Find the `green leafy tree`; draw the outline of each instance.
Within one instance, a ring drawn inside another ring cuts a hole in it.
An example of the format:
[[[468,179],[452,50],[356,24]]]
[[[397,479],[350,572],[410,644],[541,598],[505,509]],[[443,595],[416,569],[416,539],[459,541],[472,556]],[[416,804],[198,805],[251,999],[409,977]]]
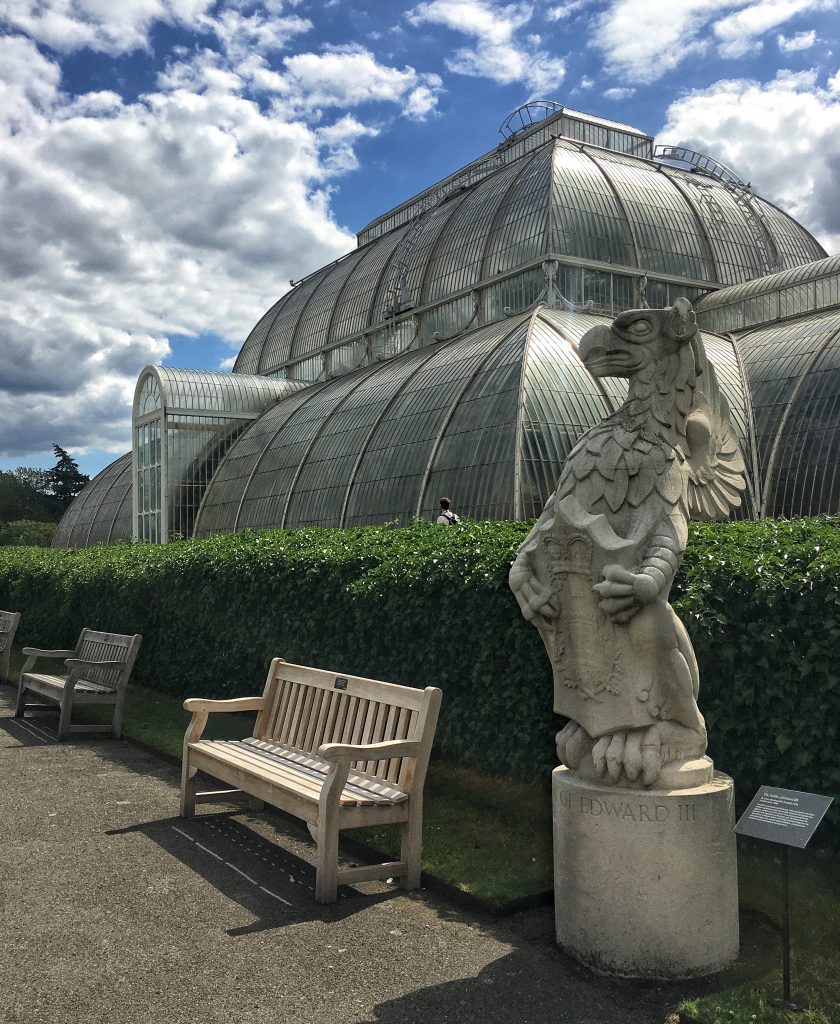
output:
[[[39,492],[30,484],[19,478],[16,473],[2,471],[0,475],[0,523],[23,520],[46,521],[57,521],[63,512],[63,506],[51,495]]]
[[[42,495],[50,495],[50,474],[48,470],[39,468],[20,466],[12,471],[12,475],[20,482],[31,487],[37,492]]]
[[[65,510],[74,498],[90,480],[89,476],[81,473],[75,460],[59,444],[53,444],[53,450],[57,461],[55,466],[48,471],[50,491]]]

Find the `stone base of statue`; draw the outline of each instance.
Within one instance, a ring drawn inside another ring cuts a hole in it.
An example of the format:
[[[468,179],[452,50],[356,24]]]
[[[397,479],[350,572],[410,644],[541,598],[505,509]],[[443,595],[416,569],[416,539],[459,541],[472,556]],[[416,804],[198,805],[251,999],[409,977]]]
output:
[[[708,757],[686,763],[660,788],[639,790],[586,780],[561,765],[552,774],[554,846],[554,877],[557,942],[564,951],[597,971],[625,977],[672,979],[702,976],[718,972],[737,958],[739,947],[738,904],[733,781],[727,776],[715,771],[709,781],[691,785],[699,775],[713,772]],[[690,784],[679,786],[681,772]]]

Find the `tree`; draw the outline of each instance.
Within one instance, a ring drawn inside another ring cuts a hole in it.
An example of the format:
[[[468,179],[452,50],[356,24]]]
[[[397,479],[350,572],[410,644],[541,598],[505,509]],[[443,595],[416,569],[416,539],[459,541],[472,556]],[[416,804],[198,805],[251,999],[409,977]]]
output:
[[[50,495],[50,474],[48,470],[39,468],[20,466],[12,471],[12,475],[20,482],[29,486],[38,493],[44,495]]]
[[[81,473],[75,460],[59,444],[53,444],[53,450],[57,461],[55,466],[48,471],[50,492],[61,504],[65,510],[75,497],[90,480],[89,476]]]
[[[53,496],[39,492],[30,484],[18,478],[17,473],[0,472],[0,523],[22,520],[49,521],[58,521],[63,511],[63,506]]]

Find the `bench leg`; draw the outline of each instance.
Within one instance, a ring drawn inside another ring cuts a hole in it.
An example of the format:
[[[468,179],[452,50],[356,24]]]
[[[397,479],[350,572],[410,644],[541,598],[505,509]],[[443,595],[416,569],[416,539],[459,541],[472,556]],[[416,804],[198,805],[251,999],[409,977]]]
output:
[[[191,817],[195,815],[197,780],[196,782],[197,769],[191,768],[185,752],[182,764],[180,813],[181,817]]]
[[[326,904],[335,902],[337,898],[338,854],[338,845],[339,831],[336,820],[319,825],[317,832],[317,860],[315,898],[319,904]]]
[[[58,728],[58,739],[63,740],[70,733],[70,723],[72,708],[72,691],[65,690],[60,703],[60,714]]]
[[[123,701],[119,698],[115,704],[115,706],[112,721],[112,735],[114,739],[120,739],[122,734],[123,712]]]
[[[421,873],[422,817],[422,805],[418,799],[416,807],[417,794],[413,794],[411,800],[412,804],[408,821],[401,826],[401,849],[400,858],[406,865],[406,871],[401,880],[401,887],[409,891],[420,889]]]
[[[19,684],[18,691],[15,714],[15,718],[23,718],[26,701],[26,689],[22,681]]]

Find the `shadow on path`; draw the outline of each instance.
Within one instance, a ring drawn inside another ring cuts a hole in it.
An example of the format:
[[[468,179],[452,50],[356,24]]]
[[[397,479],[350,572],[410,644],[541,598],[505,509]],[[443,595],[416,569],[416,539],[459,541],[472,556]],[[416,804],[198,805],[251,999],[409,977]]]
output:
[[[401,894],[395,889],[371,894],[346,886],[339,886],[337,903],[324,906],[315,903],[315,866],[263,837],[234,816],[235,812],[222,812],[187,819],[176,817],[138,824],[108,832],[109,837],[141,833],[208,882],[218,891],[244,908],[255,918],[254,923],[242,928],[231,929],[226,933],[234,937],[314,920],[329,922],[341,920],[374,903],[385,901]]]

